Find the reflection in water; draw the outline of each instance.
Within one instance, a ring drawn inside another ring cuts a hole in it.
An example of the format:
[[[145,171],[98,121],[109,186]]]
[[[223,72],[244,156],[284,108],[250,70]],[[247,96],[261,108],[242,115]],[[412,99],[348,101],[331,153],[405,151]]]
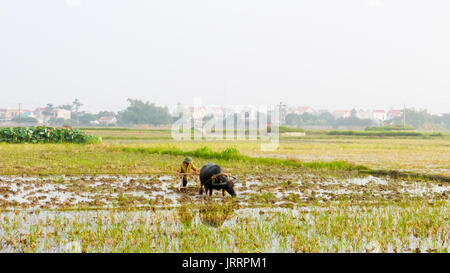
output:
[[[234,207],[235,203],[232,201],[228,201],[220,203],[214,203],[213,201],[209,201],[206,203],[201,205],[199,209],[199,213],[200,217],[202,223],[209,225],[213,227],[220,227],[226,220],[231,218],[234,214]]]

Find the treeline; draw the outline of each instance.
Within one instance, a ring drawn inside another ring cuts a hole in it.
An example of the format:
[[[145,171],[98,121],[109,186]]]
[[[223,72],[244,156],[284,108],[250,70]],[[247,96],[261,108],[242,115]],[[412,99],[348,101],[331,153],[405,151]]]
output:
[[[429,113],[425,110],[406,109],[405,114],[405,122],[406,126],[412,126],[413,128],[426,130],[443,131],[450,131],[450,113],[439,115],[434,115]],[[403,116],[394,119],[390,122],[393,124],[402,126],[403,122]]]
[[[369,119],[360,119],[355,116],[352,116],[348,118],[341,118],[335,119],[333,115],[329,112],[325,112],[318,115],[308,113],[298,114],[292,113],[287,115],[285,121],[286,125],[291,126],[297,127],[314,126],[328,126],[333,128],[337,128],[341,126],[353,126],[364,127],[371,126],[375,125],[375,122]]]
[[[88,113],[81,110],[83,105],[77,98],[70,104],[56,106],[49,104],[43,109],[42,113],[48,117],[45,121],[45,124],[60,126],[66,125],[75,126],[97,126],[102,124],[95,123],[102,117],[110,117],[116,120],[108,125],[127,127],[135,125],[169,125],[179,117],[171,117],[167,107],[161,107],[149,102],[145,102],[137,99],[127,99],[129,104],[127,108],[119,112],[101,111],[95,114]],[[450,113],[439,115],[433,115],[424,110],[406,109],[405,114],[405,121],[402,115],[394,119],[385,121],[380,124],[370,119],[359,119],[356,115],[356,111],[353,110],[350,117],[335,119],[331,113],[325,112],[318,115],[309,113],[297,114],[293,113],[287,114],[285,121],[285,125],[292,127],[322,126],[334,128],[347,127],[364,127],[371,131],[411,130],[418,129],[422,130],[445,131],[450,131]],[[71,119],[54,118],[52,114],[58,109],[64,109],[71,112]],[[32,117],[16,117],[11,121],[31,124],[35,124],[39,121]],[[213,117],[207,116],[203,119],[206,121]]]
[[[108,111],[101,111],[95,114],[83,112],[85,111],[78,111],[82,105],[78,100],[75,100],[73,104],[57,106],[56,107],[52,104],[47,104],[43,113],[48,115],[57,109],[64,109],[72,112],[71,119],[51,118],[46,121],[47,124],[59,126],[67,125],[74,126],[92,126],[94,122],[103,117],[108,117],[115,118],[117,121],[109,125],[128,126],[146,124],[158,126],[159,125],[167,125],[172,123],[172,118],[170,115],[167,107],[160,107],[155,105],[154,103],[146,102],[136,99],[128,99],[129,106],[124,110],[117,112],[119,113]],[[37,123],[37,120],[33,118],[22,118],[22,123]],[[94,123],[97,127],[99,125]]]
[[[450,113],[439,115],[434,115],[429,113],[425,110],[406,109],[404,118],[402,115],[393,119],[384,121],[379,124],[370,119],[358,119],[352,112],[352,116],[348,118],[342,118],[336,119],[328,112],[318,115],[314,115],[309,113],[299,114],[288,114],[285,121],[286,125],[295,127],[316,126],[328,126],[333,128],[346,127],[344,126],[366,127],[366,130],[375,131],[396,131],[413,130],[417,129],[421,130],[438,131],[450,131]]]
[[[141,124],[162,125],[166,125],[171,124],[172,118],[167,107],[158,107],[153,103],[145,102],[135,99],[128,99],[129,105],[127,109],[118,113],[118,125],[137,125]]]

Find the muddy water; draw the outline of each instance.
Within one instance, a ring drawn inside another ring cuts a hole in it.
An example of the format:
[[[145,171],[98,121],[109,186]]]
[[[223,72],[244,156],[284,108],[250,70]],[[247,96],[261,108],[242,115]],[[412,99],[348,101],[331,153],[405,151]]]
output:
[[[71,208],[75,207],[106,208],[127,206],[140,207],[174,207],[182,204],[203,202],[208,197],[199,195],[199,181],[194,179],[189,184],[187,188],[180,189],[179,176],[163,175],[144,176],[140,175],[120,176],[98,175],[100,176],[70,176],[34,177],[0,176],[0,207],[4,209],[15,208]],[[420,198],[426,200],[447,200],[450,193],[450,184],[429,182],[406,181],[389,178],[380,178],[371,176],[347,178],[324,177],[307,174],[293,174],[291,175],[250,175],[239,177],[235,187],[238,195],[237,200],[242,207],[263,205],[280,206],[301,202],[321,202],[331,200],[348,200],[365,201],[396,200],[407,198]],[[215,192],[212,198],[220,200],[223,198],[221,192]]]

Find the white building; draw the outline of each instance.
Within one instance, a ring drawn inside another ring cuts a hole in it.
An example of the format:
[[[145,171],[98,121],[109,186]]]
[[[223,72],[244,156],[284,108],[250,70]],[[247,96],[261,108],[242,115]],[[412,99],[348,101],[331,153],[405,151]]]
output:
[[[381,121],[385,121],[387,118],[387,114],[385,110],[374,110],[373,113],[373,119],[376,120]]]
[[[360,119],[370,119],[371,117],[371,112],[368,110],[359,109],[358,111],[357,109],[356,117]]]
[[[391,120],[398,117],[402,117],[403,115],[403,110],[396,110],[392,109],[387,112],[387,120]]]
[[[306,106],[307,107],[302,106],[300,107],[292,107],[289,109],[289,113],[293,113],[296,114],[301,115],[305,113],[313,114],[314,113],[314,109],[310,107]]]
[[[188,107],[188,110],[191,114],[193,119],[196,120],[203,120],[203,118],[207,115],[207,111],[206,107],[202,106],[194,106],[192,107]]]
[[[209,115],[215,117],[222,117],[223,114],[225,110],[224,111],[224,107],[217,105],[212,105],[207,107],[207,115]]]
[[[347,118],[351,117],[351,110],[336,110],[332,112],[333,117],[336,119],[343,118]]]
[[[98,119],[98,123],[96,124],[107,125],[115,125],[117,123],[117,119],[114,117],[108,116],[110,117],[102,117]]]
[[[1,112],[1,119],[6,120],[11,120],[20,116],[23,118],[28,117],[30,117],[32,113],[30,110],[22,109],[12,109],[6,108],[8,109],[2,109]]]
[[[60,119],[67,120],[71,119],[71,112],[70,110],[62,109],[55,109],[52,114],[52,116],[56,119]]]

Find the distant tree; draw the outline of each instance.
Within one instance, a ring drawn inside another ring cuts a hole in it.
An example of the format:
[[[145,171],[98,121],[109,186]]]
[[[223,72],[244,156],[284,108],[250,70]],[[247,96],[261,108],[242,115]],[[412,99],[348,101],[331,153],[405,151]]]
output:
[[[96,120],[98,119],[97,115],[88,113],[80,113],[78,120],[78,123],[83,126],[87,126],[91,125],[91,122]]]
[[[335,120],[334,125],[335,128],[341,126],[357,126],[366,127],[375,125],[375,123],[373,120],[369,119],[360,119],[356,117],[351,117],[347,118],[340,118]]]
[[[19,118],[19,116],[17,116],[13,118],[10,120],[14,122],[29,123],[38,123],[38,120],[32,117],[23,117]]]
[[[73,105],[69,104],[64,104],[66,105],[61,105],[56,108],[63,109],[71,111],[73,110]]]
[[[51,118],[55,109],[53,104],[50,103],[46,105],[46,106],[42,112],[42,113],[44,116],[49,117]],[[47,118],[44,118],[44,123],[45,123]]]
[[[446,130],[450,130],[450,113],[446,113],[442,115],[441,120],[442,125]]]
[[[321,125],[332,126],[334,121],[334,118],[330,113],[326,112],[319,115],[315,115],[310,113],[304,113],[300,115],[298,114],[292,113],[287,115],[286,118],[286,124],[292,126],[300,127],[310,125]]]
[[[430,114],[425,110],[405,109],[405,121],[406,125],[413,126],[414,128],[421,129],[432,130],[437,129],[448,130],[448,122],[446,125],[446,118],[445,114],[441,117],[437,115]],[[403,115],[392,120],[393,123],[399,125],[403,125]]]
[[[301,125],[302,124],[302,120],[299,115],[294,113],[289,113],[291,114],[287,114],[285,119],[285,123],[290,126],[296,126],[296,127]]]
[[[125,125],[140,124],[163,125],[170,124],[172,120],[167,107],[157,107],[154,103],[144,102],[140,100],[134,99],[128,99],[129,105],[127,109],[118,113],[118,120],[119,124]]]
[[[83,105],[80,101],[80,100],[76,98],[72,103],[73,107],[76,111],[79,111],[79,108]]]
[[[206,122],[214,118],[214,116],[212,115],[205,115],[203,118],[203,122]]]
[[[51,116],[53,113],[54,109],[55,109],[53,104],[49,103],[50,104],[47,104],[42,113],[47,116]]]
[[[73,107],[75,110],[76,114],[77,126],[79,126],[79,110],[82,105],[83,105],[79,100],[77,97],[72,103]]]
[[[324,121],[325,124],[331,124],[333,123],[335,119],[333,115],[332,114],[328,112],[324,112],[319,115],[319,119]]]
[[[307,125],[313,125],[318,123],[318,117],[310,113],[308,113],[306,112],[301,115],[301,119],[302,119],[304,124]]]
[[[115,117],[116,115],[116,113],[111,111],[101,111],[97,113],[96,116],[97,118],[106,117]]]

